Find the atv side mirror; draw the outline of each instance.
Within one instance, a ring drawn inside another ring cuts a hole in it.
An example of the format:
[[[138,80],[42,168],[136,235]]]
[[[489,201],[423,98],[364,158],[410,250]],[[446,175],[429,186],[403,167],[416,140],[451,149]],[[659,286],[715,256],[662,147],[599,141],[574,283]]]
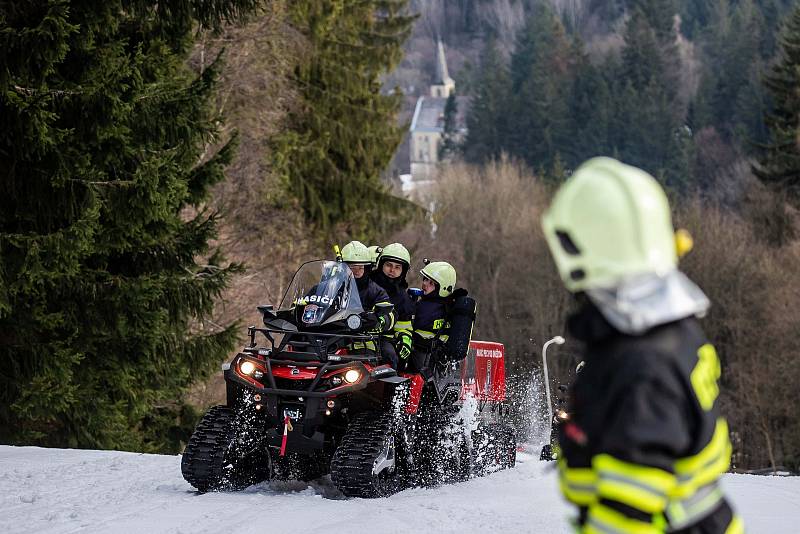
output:
[[[272,305],[260,305],[256,307],[262,315],[264,320],[273,319],[277,317],[275,313]]]

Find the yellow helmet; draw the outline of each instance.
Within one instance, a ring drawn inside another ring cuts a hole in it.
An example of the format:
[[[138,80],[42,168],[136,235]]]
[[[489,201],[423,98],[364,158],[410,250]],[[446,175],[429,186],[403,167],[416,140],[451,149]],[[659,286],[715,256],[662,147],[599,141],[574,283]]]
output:
[[[420,271],[422,275],[436,282],[439,288],[438,294],[442,297],[446,297],[450,295],[455,288],[456,280],[456,271],[449,263],[441,261],[429,263]]]
[[[654,178],[643,170],[622,163],[612,158],[598,157],[584,162],[558,190],[542,220],[545,236],[563,282],[570,291],[615,287],[632,275],[651,273],[663,275],[677,268],[676,242],[667,198],[662,188]]]
[[[377,263],[379,263],[384,260],[395,261],[403,264],[407,267],[410,266],[411,258],[409,253],[405,246],[399,243],[392,243],[383,248],[378,256]]]
[[[341,250],[342,261],[358,265],[371,265],[373,261],[372,258],[372,254],[367,246],[359,241],[351,241],[344,246]]]
[[[381,247],[377,245],[373,245],[368,247],[372,261],[373,265],[376,265],[381,252]]]

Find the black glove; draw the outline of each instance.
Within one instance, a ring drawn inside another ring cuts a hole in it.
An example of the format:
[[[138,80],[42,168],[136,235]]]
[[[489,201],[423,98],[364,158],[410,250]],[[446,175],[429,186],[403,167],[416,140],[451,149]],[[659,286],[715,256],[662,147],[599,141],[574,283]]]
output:
[[[401,344],[399,349],[398,354],[399,358],[403,360],[407,360],[411,354],[412,340],[411,336],[405,335],[400,337]]]
[[[377,319],[376,325],[367,332],[373,334],[380,334],[385,332],[389,329],[390,317],[388,316],[378,316]]]

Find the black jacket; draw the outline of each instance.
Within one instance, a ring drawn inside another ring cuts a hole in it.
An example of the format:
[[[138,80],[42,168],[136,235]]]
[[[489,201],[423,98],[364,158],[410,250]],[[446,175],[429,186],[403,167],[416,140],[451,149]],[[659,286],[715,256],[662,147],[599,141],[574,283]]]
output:
[[[426,351],[429,347],[432,339],[436,337],[445,341],[447,340],[447,321],[448,307],[450,303],[449,297],[440,297],[434,292],[424,295],[416,302],[413,324],[414,346]]]
[[[580,507],[579,524],[601,531],[628,532],[636,525],[649,527],[660,533],[670,527],[675,532],[722,533],[731,525],[741,533],[741,520],[734,515],[717,484],[718,477],[729,469],[731,449],[726,421],[720,415],[717,407],[719,363],[714,347],[709,344],[695,319],[688,318],[654,328],[640,336],[630,336],[615,330],[588,301],[579,313],[569,319],[570,334],[586,344],[583,369],[577,376],[570,393],[570,420],[559,428],[561,488],[567,498]]]
[[[371,274],[372,280],[378,285],[385,290],[391,302],[394,306],[395,315],[398,322],[408,322],[410,327],[414,312],[414,306],[407,291],[408,285],[405,280],[399,279],[391,279],[380,271],[376,271]]]
[[[365,311],[372,311],[376,304],[381,303],[389,303],[391,302],[388,295],[385,290],[373,281],[366,275],[356,279],[356,283],[361,301],[362,307]]]

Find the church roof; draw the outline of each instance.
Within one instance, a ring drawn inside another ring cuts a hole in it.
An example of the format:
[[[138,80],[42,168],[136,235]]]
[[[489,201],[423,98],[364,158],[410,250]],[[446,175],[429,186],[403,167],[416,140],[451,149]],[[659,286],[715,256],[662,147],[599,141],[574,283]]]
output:
[[[442,132],[444,127],[444,109],[448,98],[440,98],[425,96],[418,98],[411,126],[411,131]],[[470,100],[466,97],[458,97],[457,95],[456,100],[457,109],[456,124],[459,129],[464,127],[467,108]]]

